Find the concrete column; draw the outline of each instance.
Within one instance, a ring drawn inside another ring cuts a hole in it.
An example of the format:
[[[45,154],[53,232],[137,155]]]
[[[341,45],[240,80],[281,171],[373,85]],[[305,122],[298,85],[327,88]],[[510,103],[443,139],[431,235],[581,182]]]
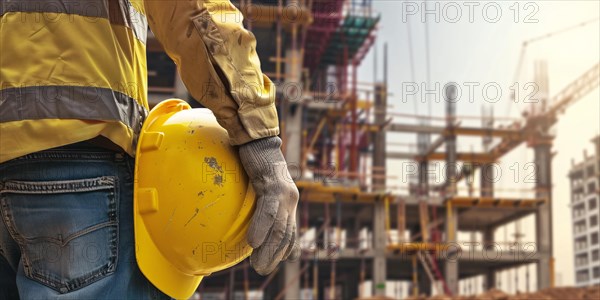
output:
[[[491,246],[494,242],[494,238],[495,228],[486,228],[483,232],[483,243],[484,249],[488,248],[489,247],[493,247]],[[494,269],[488,269],[486,273],[485,274],[485,288],[488,289],[495,288],[496,286],[496,273]]]
[[[381,296],[385,295],[386,271],[386,262],[385,251],[386,243],[385,220],[385,208],[383,199],[379,199],[375,204],[373,224],[374,225],[373,238],[374,253],[373,264],[373,295],[377,296]]]
[[[386,249],[385,212],[385,205],[383,197],[379,198],[374,205],[373,228],[373,247],[374,251],[373,266],[373,295],[378,296],[385,296],[386,269],[386,260],[385,253]],[[386,137],[384,129],[375,133],[373,156],[373,167],[379,168],[377,174],[386,174],[380,170],[385,169],[386,156]],[[375,123],[379,125],[383,124],[386,118],[387,100],[387,88],[385,84],[378,84],[375,88]],[[373,178],[373,185],[377,186],[376,191],[380,189],[384,191],[384,187],[386,183],[385,178]]]
[[[282,121],[286,124],[282,133],[285,137],[285,157],[293,179],[296,180],[302,177],[300,170],[302,155],[302,129],[303,109],[298,100],[293,101],[289,101],[288,97],[295,97],[298,95],[287,95],[281,88],[279,92],[283,92],[283,97],[280,101],[286,101],[286,105],[283,105],[286,111],[281,112]],[[300,264],[301,258],[296,261],[292,262],[286,262],[284,268],[284,283],[281,288],[287,285],[287,289],[285,293],[285,299],[290,300],[300,299]],[[286,60],[293,63],[285,63],[286,73],[286,87],[293,86],[301,87],[300,80],[300,75],[302,62],[299,58],[299,51],[294,47],[286,51]]]
[[[301,278],[299,276],[300,265],[301,259],[296,259],[298,260],[284,262],[285,266],[284,267],[284,275],[285,281],[281,288],[282,288],[289,284],[285,294],[285,299],[291,300],[300,298],[300,282]],[[289,281],[294,280],[294,283]]]
[[[429,242],[433,239],[430,235],[429,225],[428,198],[429,193],[428,180],[428,162],[426,161],[419,162],[418,191],[417,191],[419,202],[419,212],[421,232],[423,242]],[[422,155],[427,150],[419,151]]]
[[[302,142],[302,123],[303,111],[301,105],[291,104],[287,106],[289,110],[283,113],[286,120],[285,133],[281,133],[286,135],[286,141],[285,154],[291,174],[296,180],[300,178],[302,174],[300,174]]]
[[[419,215],[421,219],[420,221],[422,237],[423,242],[429,242],[432,237],[430,236],[428,212],[429,189],[428,166],[428,161],[424,160],[425,161],[419,161],[418,166],[418,183],[417,192],[419,203]],[[424,156],[430,145],[430,134],[418,133],[417,140],[418,150],[419,154]]]
[[[447,126],[447,134],[445,139],[446,149],[446,188],[445,193],[447,202],[456,194],[457,162],[456,136],[454,132],[456,121],[456,111],[457,87],[452,84],[448,84],[445,93]],[[445,260],[445,280],[451,294],[459,294],[459,279],[458,260],[455,253],[447,253]],[[452,206],[451,203],[447,203],[447,213],[445,225],[446,237],[446,242],[451,244],[456,242],[458,230],[458,210]],[[456,249],[456,245],[449,248]]]
[[[457,233],[456,229],[458,225],[458,214],[456,208],[450,208],[451,213],[447,215],[447,219],[445,224],[446,228],[446,242],[451,245],[448,250],[451,250],[445,252],[445,257],[443,257],[445,266],[445,273],[444,275],[446,283],[452,294],[455,295],[459,293],[459,280],[458,257],[456,252],[449,252],[457,249],[456,241]]]
[[[481,187],[480,195],[483,197],[494,197],[494,184],[495,176],[494,172],[495,168],[494,164],[485,164],[481,166],[480,177],[480,189]]]
[[[419,164],[418,172],[419,196],[427,197],[429,193],[428,194],[429,189],[428,174],[428,161],[420,161]],[[424,153],[425,149],[423,152],[419,151],[420,153]]]
[[[549,83],[547,69],[547,65],[545,61],[536,61],[534,72],[535,81],[539,88],[538,96],[539,104],[536,109],[538,113],[530,117],[529,123],[531,130],[529,129],[528,144],[534,151],[534,157],[536,181],[535,185],[536,189],[536,197],[548,200],[543,204],[538,206],[536,214],[536,233],[537,251],[540,255],[538,262],[537,275],[538,289],[549,288],[553,283],[554,270],[552,266],[553,262],[552,219],[552,182],[551,165],[552,155],[551,151],[553,138],[549,131],[553,125],[552,119],[541,114],[546,111],[549,99]]]
[[[373,134],[373,139],[374,143],[372,157],[373,175],[385,175],[386,159],[386,135],[385,130],[379,130]],[[386,121],[387,99],[387,87],[383,84],[380,83],[375,86],[375,98],[374,105],[375,103],[374,123],[379,126],[383,126]],[[377,192],[381,190],[385,191],[386,180],[380,176],[376,176],[371,180],[374,187],[373,191]]]
[[[494,192],[493,190],[494,186],[494,180],[495,176],[494,171],[494,164],[485,164],[481,167],[480,178],[480,185],[481,189],[480,193],[481,197],[494,197]],[[491,247],[493,247],[494,239],[495,228],[485,228],[482,233],[483,233],[483,245],[484,249]],[[496,288],[496,273],[494,269],[489,269],[485,274],[485,285],[486,289]]]
[[[301,107],[298,107],[293,114],[291,109],[285,112],[287,120],[286,132],[287,136],[286,143],[286,151],[285,155],[291,175],[296,179],[302,175],[299,173],[301,160],[301,140],[302,136],[301,132],[302,124],[302,111]],[[300,268],[300,264],[301,258],[296,261],[292,262],[286,262],[284,267],[285,269],[285,285],[289,284],[285,294],[285,299],[288,300],[300,299],[300,282],[299,278]],[[296,220],[301,220],[297,216]]]
[[[552,236],[552,202],[551,191],[552,185],[551,178],[551,142],[539,143],[534,146],[534,157],[536,169],[536,197],[548,199],[546,203],[539,206],[536,215],[536,229],[537,251],[541,254],[538,262],[537,275],[538,289],[549,288],[552,284],[553,280],[552,276],[554,271],[551,266],[553,257]]]

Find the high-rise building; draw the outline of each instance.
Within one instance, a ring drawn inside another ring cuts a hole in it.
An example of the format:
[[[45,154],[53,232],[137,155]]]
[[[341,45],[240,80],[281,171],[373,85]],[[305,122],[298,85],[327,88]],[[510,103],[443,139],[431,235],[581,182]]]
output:
[[[596,147],[595,155],[589,155],[584,151],[584,160],[578,163],[572,162],[572,168],[569,173],[569,177],[571,181],[571,204],[573,216],[574,255],[575,269],[575,281],[577,286],[600,285],[600,203],[600,191],[599,187],[600,181],[600,135],[592,140]]]

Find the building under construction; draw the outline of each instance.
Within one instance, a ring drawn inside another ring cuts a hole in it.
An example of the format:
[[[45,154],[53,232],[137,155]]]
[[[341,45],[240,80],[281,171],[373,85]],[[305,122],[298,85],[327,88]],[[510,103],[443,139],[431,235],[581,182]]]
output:
[[[456,113],[454,101],[446,101],[444,124],[404,122],[407,118],[420,118],[389,113],[387,82],[357,83],[357,70],[376,41],[380,16],[371,10],[371,1],[315,0],[244,1],[234,2],[246,16],[246,27],[255,34],[263,70],[278,86],[277,101],[284,151],[300,193],[297,221],[303,247],[301,259],[281,264],[280,268],[268,277],[259,276],[250,269],[247,262],[204,279],[200,292],[206,299],[220,295],[226,299],[262,297],[268,299],[351,299],[374,295],[384,295],[391,282],[405,282],[403,295],[428,294],[458,295],[465,291],[461,284],[475,277],[483,278],[483,290],[498,287],[498,272],[522,266],[536,266],[533,276],[538,290],[553,286],[554,274],[552,240],[551,189],[552,127],[564,109],[598,86],[599,64],[595,65],[553,97],[546,96],[520,119],[501,125],[490,115],[481,117],[481,127],[465,127]],[[523,143],[533,151],[536,168],[534,189],[531,198],[505,198],[496,196],[494,168],[499,160]],[[150,39],[148,60],[150,99],[155,102],[172,95],[185,99],[189,98],[171,63],[156,40]],[[535,241],[494,241],[497,228],[529,216],[535,217]],[[417,149],[404,152],[388,151],[388,133],[413,133]],[[457,152],[457,144],[462,137],[481,137],[482,152]],[[436,162],[444,162],[444,182],[434,184],[428,177],[429,167]],[[536,81],[543,95],[548,95],[548,84],[544,64],[537,64]],[[409,171],[415,175],[401,188],[390,186],[390,179]],[[411,161],[411,170],[391,170],[387,168],[391,160]],[[459,233],[479,233],[480,240],[460,241]],[[448,85],[444,91],[447,99],[456,97],[453,85]],[[469,187],[466,193],[459,190],[457,184],[464,180]]]
[[[600,285],[600,232],[599,228],[600,207],[598,204],[600,194],[597,187],[600,183],[600,136],[596,136],[592,141],[594,143],[595,153],[590,156],[584,150],[583,161],[576,164],[572,159],[572,168],[568,175],[571,182],[571,197],[573,217],[573,224],[575,263],[575,282],[577,286]]]

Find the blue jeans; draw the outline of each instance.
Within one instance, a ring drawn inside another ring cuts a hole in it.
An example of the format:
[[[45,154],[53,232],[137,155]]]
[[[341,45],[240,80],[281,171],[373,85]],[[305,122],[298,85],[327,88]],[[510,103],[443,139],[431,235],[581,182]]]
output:
[[[0,164],[0,209],[2,221],[0,225],[0,299],[119,299],[163,299],[168,297],[155,288],[140,272],[135,259],[133,220],[133,159],[122,153],[117,153],[80,143],[75,145],[38,152]]]

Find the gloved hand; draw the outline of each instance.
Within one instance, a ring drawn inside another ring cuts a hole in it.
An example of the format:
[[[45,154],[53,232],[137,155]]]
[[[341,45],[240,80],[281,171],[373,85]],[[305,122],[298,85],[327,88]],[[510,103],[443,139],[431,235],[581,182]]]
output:
[[[277,137],[270,137],[252,141],[239,147],[240,158],[257,195],[257,205],[248,231],[247,238],[249,245],[255,249],[250,257],[250,264],[259,274],[264,275],[271,273],[281,261],[289,258],[294,260],[301,253],[296,240],[296,208],[298,203],[299,193],[287,168],[287,164],[281,151],[281,139]]]

